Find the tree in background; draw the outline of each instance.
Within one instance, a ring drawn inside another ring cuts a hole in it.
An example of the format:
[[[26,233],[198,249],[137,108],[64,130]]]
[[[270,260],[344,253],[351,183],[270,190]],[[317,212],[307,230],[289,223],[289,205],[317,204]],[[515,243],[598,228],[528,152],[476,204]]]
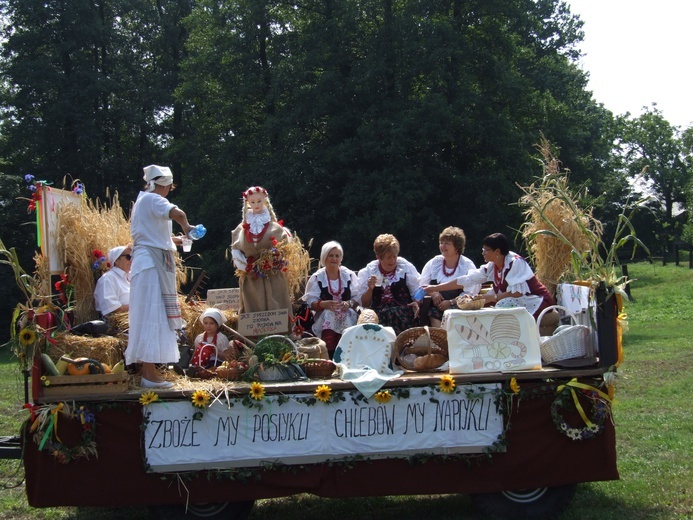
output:
[[[292,5],[276,1],[218,2],[200,0],[186,22],[190,35],[179,97],[190,105],[187,173],[193,172],[197,183],[227,186],[232,198],[221,200],[217,191],[186,190],[182,197],[207,198],[201,205],[234,215],[241,205],[237,195],[245,185],[264,184],[272,191],[274,204],[303,238],[338,239],[347,247],[347,263],[356,268],[371,258],[370,244],[377,234],[390,231],[401,239],[403,255],[420,265],[435,252],[437,233],[451,223],[466,228],[472,247],[488,232],[518,227],[519,213],[513,205],[519,195],[515,182],[529,179],[537,168],[531,156],[540,131],[547,128],[579,181],[599,182],[609,150],[602,132],[611,115],[596,104],[585,90],[586,77],[574,64],[582,26],[559,1],[445,1],[319,0]]]
[[[587,77],[576,64],[582,35],[581,23],[561,0],[308,0],[298,3],[275,0],[157,0],[76,0],[70,1],[0,0],[5,21],[1,68],[0,174],[20,176],[29,171],[58,185],[66,174],[84,181],[91,197],[104,198],[107,188],[117,189],[125,209],[141,185],[141,166],[154,162],[171,165],[180,190],[173,196],[189,209],[190,219],[208,226],[208,236],[195,246],[200,256],[187,260],[210,273],[209,287],[234,286],[233,268],[225,256],[230,231],[240,218],[242,189],[261,183],[270,190],[277,213],[305,241],[315,239],[314,257],[321,243],[334,238],[345,246],[345,264],[357,269],[371,259],[373,237],[386,231],[399,237],[403,255],[420,266],[437,251],[437,235],[445,226],[458,225],[467,231],[470,256],[480,262],[479,245],[486,233],[520,228],[519,188],[540,171],[533,154],[541,132],[555,146],[574,183],[587,184],[596,197],[624,186],[621,178],[608,177],[614,118],[586,90]]]
[[[6,169],[15,174],[31,172],[58,185],[65,176],[81,179],[92,193],[101,197],[110,187],[131,198],[140,186],[141,165],[162,158],[172,137],[180,136],[180,110],[173,97],[183,45],[181,19],[189,13],[192,2],[181,0],[160,1],[155,4],[135,0],[67,1],[1,0],[0,5],[7,18],[4,26],[1,71],[5,88],[2,93],[2,154],[6,159]]]
[[[654,235],[661,248],[661,254],[671,250],[672,241],[681,235],[686,216],[680,213],[686,202],[685,191],[691,181],[693,170],[690,163],[690,149],[686,149],[685,140],[679,129],[670,124],[654,104],[637,118],[629,118],[629,114],[621,117],[622,133],[620,144],[629,177],[635,179],[642,171],[642,188],[653,195],[651,210],[656,220],[649,223]],[[648,222],[640,222],[642,227],[647,226]]]

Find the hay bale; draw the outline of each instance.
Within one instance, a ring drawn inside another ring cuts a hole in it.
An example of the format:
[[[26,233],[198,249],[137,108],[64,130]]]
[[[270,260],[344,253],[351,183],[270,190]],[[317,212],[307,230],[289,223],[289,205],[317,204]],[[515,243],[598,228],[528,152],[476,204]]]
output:
[[[123,360],[123,353],[127,345],[127,339],[113,336],[102,336],[98,337],[82,336],[75,335],[67,332],[54,334],[55,344],[50,344],[47,353],[55,363],[61,356],[66,355],[71,358],[86,357],[113,366],[119,361]]]

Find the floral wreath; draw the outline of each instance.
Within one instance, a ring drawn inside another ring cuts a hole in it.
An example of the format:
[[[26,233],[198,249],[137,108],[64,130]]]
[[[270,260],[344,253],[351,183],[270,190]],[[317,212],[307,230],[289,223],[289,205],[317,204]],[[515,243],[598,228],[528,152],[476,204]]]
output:
[[[66,403],[59,403],[36,407],[31,409],[31,418],[32,424],[30,430],[33,435],[33,440],[38,446],[40,451],[46,450],[61,463],[66,464],[71,461],[83,458],[88,459],[90,455],[98,456],[95,441],[96,419],[94,414],[84,406],[74,409]],[[79,418],[82,426],[82,432],[80,444],[70,448],[60,440],[58,429],[59,417],[61,413],[69,418]]]
[[[573,440],[589,440],[599,435],[604,429],[605,421],[610,412],[608,404],[610,400],[608,396],[596,388],[580,383],[574,379],[564,385],[560,385],[557,389],[558,395],[551,405],[551,413],[552,419],[558,430]],[[571,413],[577,411],[585,425],[581,428],[571,427],[561,413],[564,410]],[[579,395],[586,396],[591,402],[590,417],[588,417],[579,401]]]
[[[255,193],[257,194],[261,194],[266,197],[267,197],[268,193],[266,189],[262,187],[258,186],[254,186],[256,187],[251,187],[244,191],[242,195],[243,195],[243,199],[246,199]]]

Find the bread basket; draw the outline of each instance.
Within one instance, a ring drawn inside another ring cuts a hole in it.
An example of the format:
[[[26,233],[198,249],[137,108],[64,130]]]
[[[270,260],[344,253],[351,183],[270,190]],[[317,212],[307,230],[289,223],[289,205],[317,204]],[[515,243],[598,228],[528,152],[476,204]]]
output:
[[[485,304],[485,300],[483,296],[478,295],[471,297],[465,294],[462,294],[455,298],[454,301],[457,308],[461,310],[478,310],[483,308]]]
[[[448,352],[447,333],[445,329],[425,326],[407,329],[398,335],[395,341],[393,352],[394,362],[406,370],[418,372],[428,372],[436,370],[448,360]]]
[[[301,365],[307,377],[311,379],[323,379],[330,378],[336,369],[336,366],[334,362],[330,360],[320,359],[306,359]]]

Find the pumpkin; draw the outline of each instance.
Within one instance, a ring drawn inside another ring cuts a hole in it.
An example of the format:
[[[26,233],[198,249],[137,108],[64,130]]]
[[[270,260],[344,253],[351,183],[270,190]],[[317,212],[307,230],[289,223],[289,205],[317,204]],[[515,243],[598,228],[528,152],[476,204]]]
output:
[[[75,376],[86,375],[90,375],[89,363],[89,359],[84,357],[80,357],[72,360],[68,365],[67,370],[69,374]]]

